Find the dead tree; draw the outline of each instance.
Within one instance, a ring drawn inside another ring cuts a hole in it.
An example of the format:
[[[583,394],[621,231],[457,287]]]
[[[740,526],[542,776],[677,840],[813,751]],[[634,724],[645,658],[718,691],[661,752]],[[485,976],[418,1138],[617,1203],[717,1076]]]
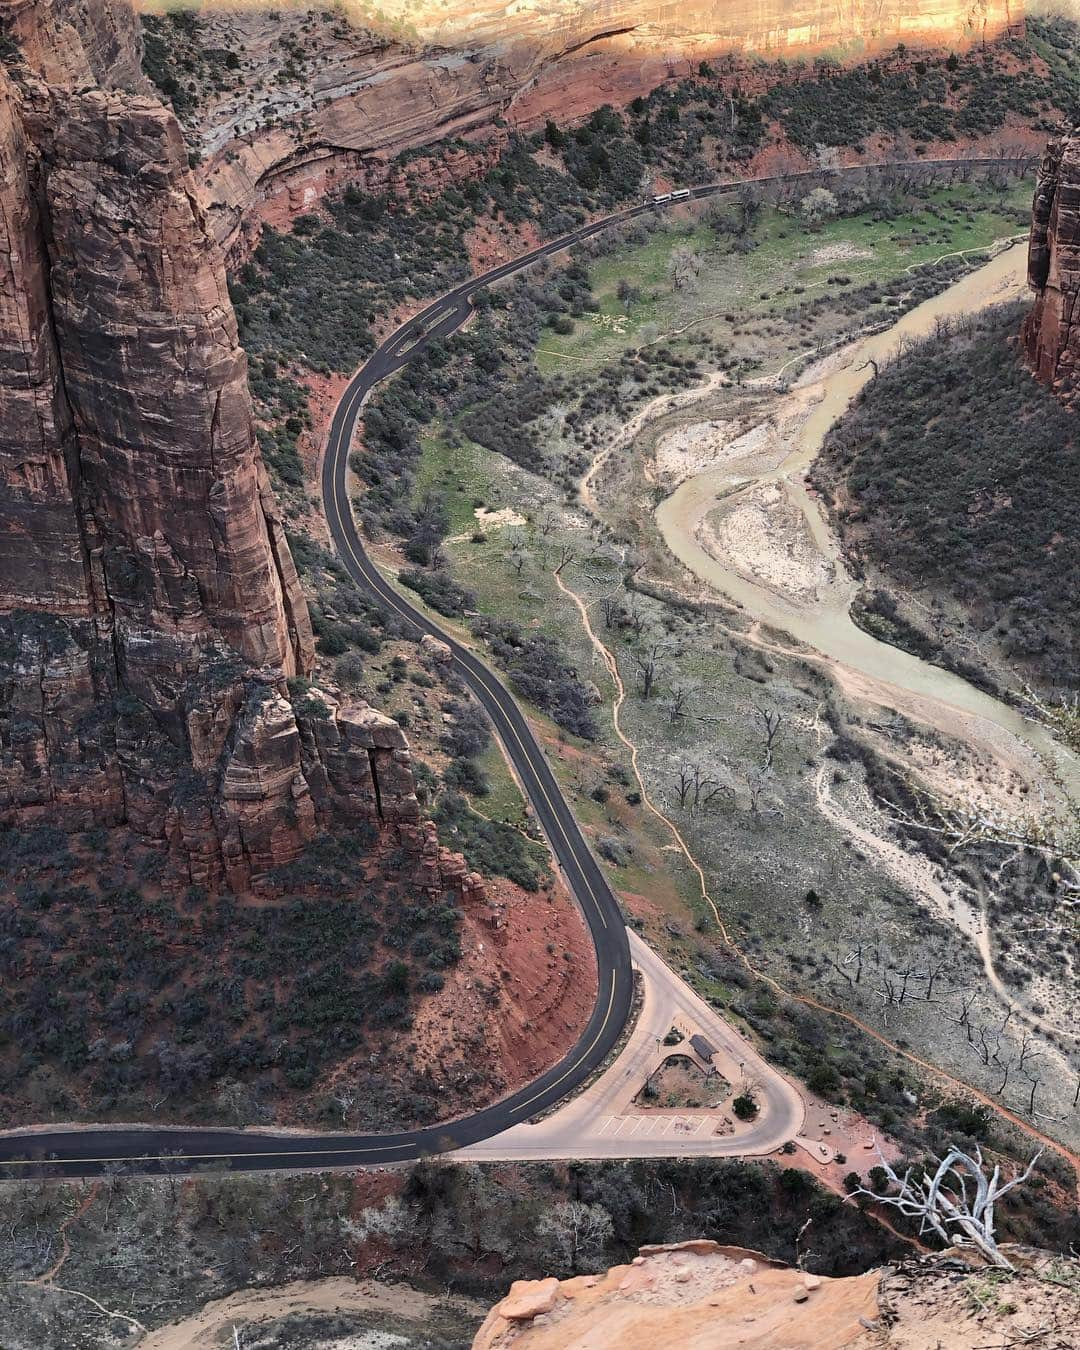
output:
[[[718,796],[725,793],[729,793],[730,789],[702,772],[700,765],[695,765],[694,770],[692,814],[696,814],[709,810]]]
[[[1019,1053],[1018,1065],[1017,1066],[1020,1071],[1024,1071],[1026,1062],[1029,1058],[1037,1058],[1041,1056],[1041,1051],[1032,1052],[1032,1038],[1030,1032],[1024,1031]]]
[[[615,620],[619,615],[622,607],[621,602],[617,595],[601,597],[600,606],[605,628],[609,630],[613,627]]]
[[[844,960],[844,966],[856,962],[856,971],[854,983],[859,985],[862,975],[863,963],[866,953],[867,943],[864,938],[859,938],[852,950]]]
[[[755,704],[754,709],[757,720],[761,729],[763,740],[763,768],[771,768],[775,743],[784,722],[783,716],[778,712],[764,708]]]
[[[909,982],[913,979],[921,980],[925,978],[924,974],[915,967],[906,967],[902,969],[895,969],[895,973],[901,981],[900,988],[897,999],[898,1006],[902,1006],[907,996]]]
[[[882,969],[879,973],[880,986],[876,991],[882,1002],[882,1024],[888,1026],[888,1009],[895,1005],[897,1000],[895,984],[889,978],[889,973]]]
[[[831,958],[827,958],[829,964],[847,983],[852,993],[854,993],[855,987],[855,982],[849,974]]]
[[[660,659],[663,649],[663,642],[655,641],[647,649],[637,649],[632,652],[632,659],[641,681],[641,695],[644,700],[648,700],[651,696],[659,673]]]
[[[944,1013],[947,1018],[965,1029],[969,1044],[973,1043],[973,1031],[971,1019],[971,1011],[979,996],[978,991],[967,990],[960,994],[960,1008],[956,1016],[950,1017],[948,1013]]]
[[[1001,1045],[1001,1033],[997,1032],[997,1038],[991,1050],[988,1043],[986,1026],[981,1025],[977,1028],[979,1040],[977,1048],[985,1067],[989,1065],[992,1059],[996,1059]]]
[[[999,1065],[1002,1069],[1002,1078],[1000,1083],[994,1090],[996,1096],[1003,1096],[1009,1080],[1010,1074],[1014,1064],[1014,1060],[1011,1057],[1002,1064],[999,1060]]]
[[[691,691],[684,685],[675,685],[671,690],[671,700],[669,706],[669,718],[672,724],[686,717],[686,707]]]
[[[932,1002],[934,985],[944,970],[948,969],[949,961],[945,958],[941,958],[934,962],[930,962],[926,969],[925,978],[927,982],[925,993],[926,1002]]]
[[[937,1166],[932,1176],[921,1169],[908,1168],[901,1178],[879,1151],[880,1166],[894,1190],[880,1194],[861,1187],[851,1193],[852,1198],[863,1194],[875,1202],[897,1208],[905,1216],[920,1220],[919,1236],[934,1232],[945,1245],[972,1246],[995,1268],[1010,1270],[1015,1268],[998,1247],[995,1234],[995,1206],[1004,1195],[1028,1180],[1041,1154],[1041,1149],[1032,1157],[1025,1170],[1002,1183],[1000,1166],[996,1164],[989,1178],[984,1172],[981,1150],[977,1144],[972,1155],[953,1145],[943,1158],[930,1155]]]
[[[637,637],[640,637],[645,627],[645,618],[638,609],[636,605],[629,605],[624,608],[623,615],[627,625]]]

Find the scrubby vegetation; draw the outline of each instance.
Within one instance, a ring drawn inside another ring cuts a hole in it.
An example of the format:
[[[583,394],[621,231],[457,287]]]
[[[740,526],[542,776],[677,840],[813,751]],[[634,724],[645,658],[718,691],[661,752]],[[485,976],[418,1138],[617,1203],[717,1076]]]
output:
[[[1017,336],[1024,306],[1009,306],[930,339],[881,372],[831,434],[814,472],[815,482],[833,498],[837,523],[849,548],[882,575],[908,587],[953,596],[979,636],[989,635],[1011,665],[1041,684],[1074,687],[1080,678],[1080,623],[1075,598],[1080,589],[1080,495],[1076,490],[1076,467],[1080,454],[1080,421],[1031,378],[1018,349]]]
[[[586,691],[555,640],[541,633],[525,632],[513,621],[484,617],[473,623],[473,631],[487,641],[498,665],[509,674],[512,687],[525,698],[549,713],[560,726],[588,740],[596,739],[597,729],[589,708]]]
[[[471,867],[487,876],[505,876],[526,891],[533,892],[539,888],[541,878],[548,870],[546,853],[542,847],[530,844],[518,830],[501,822],[489,819],[473,810],[459,793],[451,791],[441,795],[434,814],[442,838],[464,854]]]
[[[401,1172],[201,1177],[182,1185],[173,1177],[149,1181],[113,1174],[92,1194],[68,1184],[7,1186],[0,1192],[1,1250],[11,1274],[5,1331],[16,1350],[57,1339],[81,1350],[87,1304],[64,1290],[88,1291],[108,1308],[120,1307],[151,1329],[185,1315],[237,1288],[274,1286],[336,1274],[399,1281],[405,1294],[411,1281],[434,1294],[470,1294],[488,1303],[504,1294],[511,1280],[553,1275],[563,1278],[629,1261],[642,1245],[706,1237],[829,1276],[858,1274],[909,1254],[911,1249],[868,1215],[825,1189],[804,1172],[772,1163],[703,1159],[476,1166],[425,1161]],[[1053,1246],[1061,1234],[1023,1220],[1024,1201],[1040,1197],[1037,1185],[1010,1197],[997,1216],[1003,1230]],[[64,1286],[43,1291],[37,1280],[54,1260],[60,1224],[66,1231]],[[448,1344],[436,1336],[446,1324],[427,1325],[424,1344]],[[258,1334],[277,1335],[263,1310]],[[1072,1266],[1062,1262],[1060,1279],[1073,1279]]]
[[[74,841],[49,825],[0,835],[3,892],[0,896],[0,1098],[4,1119],[145,1116],[151,1101],[167,1105],[172,1119],[267,1120],[281,1096],[312,1090],[327,1070],[378,1044],[382,1033],[407,1030],[418,996],[441,985],[441,972],[459,960],[459,912],[452,902],[421,897],[395,874],[395,860],[373,853],[374,837],[361,830],[319,838],[301,857],[272,875],[270,892],[255,900],[208,894],[196,886],[180,892],[167,878],[165,858],[149,850],[124,855],[108,831],[95,829]],[[436,1117],[439,1105],[421,1091],[395,1102],[389,1082],[371,1102],[372,1118]]]
[[[221,90],[238,82],[241,63],[237,52],[208,45],[205,40],[204,28],[199,16],[188,7],[178,5],[160,14],[143,14],[141,18],[143,33],[143,69],[182,121],[193,115],[198,106],[200,86]]]

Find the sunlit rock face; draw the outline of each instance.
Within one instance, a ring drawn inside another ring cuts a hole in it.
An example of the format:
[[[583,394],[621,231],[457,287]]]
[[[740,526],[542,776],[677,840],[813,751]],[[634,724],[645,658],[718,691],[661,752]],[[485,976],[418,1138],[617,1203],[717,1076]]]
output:
[[[458,49],[529,38],[549,54],[565,54],[572,46],[610,36],[636,35],[659,51],[667,44],[677,51],[690,42],[714,45],[716,51],[742,50],[772,53],[856,44],[871,47],[906,41],[970,40],[993,36],[1022,17],[1022,0],[819,0],[663,0],[647,5],[638,0],[493,0],[383,0],[376,8],[360,0],[343,0],[337,7],[355,26],[371,28],[397,40]],[[204,14],[216,9],[255,12],[312,8],[284,0],[205,0],[199,7]],[[142,0],[142,8],[150,12],[168,7],[158,0]]]
[[[199,88],[198,105],[187,118],[188,135],[203,159],[199,172],[213,231],[228,248],[236,244],[245,214],[258,201],[288,190],[298,210],[346,177],[380,189],[380,170],[401,151],[458,135],[480,140],[506,126],[533,131],[551,116],[564,123],[607,102],[620,106],[672,76],[687,75],[702,59],[724,53],[775,58],[817,54],[861,56],[899,44],[967,46],[1022,26],[1022,0],[698,0],[642,5],[639,0],[520,0],[516,3],[415,4],[386,0],[377,14],[347,0],[337,12],[290,5],[204,3],[200,9],[206,47],[242,53],[241,79],[228,89]]]

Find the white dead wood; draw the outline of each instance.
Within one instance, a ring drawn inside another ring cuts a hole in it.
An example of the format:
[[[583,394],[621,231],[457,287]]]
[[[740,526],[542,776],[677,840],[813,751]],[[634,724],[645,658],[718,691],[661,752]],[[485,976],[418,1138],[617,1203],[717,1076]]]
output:
[[[937,1166],[932,1175],[919,1168],[908,1168],[901,1178],[879,1151],[880,1165],[892,1187],[891,1191],[880,1194],[861,1186],[851,1196],[864,1195],[878,1203],[894,1207],[907,1217],[919,1220],[919,1236],[933,1232],[947,1245],[970,1246],[976,1249],[991,1266],[1011,1270],[1015,1268],[997,1246],[995,1207],[1002,1197],[1028,1180],[1043,1150],[1039,1150],[1031,1159],[1024,1170],[1005,1182],[998,1164],[989,1176],[985,1172],[981,1150],[977,1144],[972,1155],[953,1144],[943,1158],[931,1155]]]

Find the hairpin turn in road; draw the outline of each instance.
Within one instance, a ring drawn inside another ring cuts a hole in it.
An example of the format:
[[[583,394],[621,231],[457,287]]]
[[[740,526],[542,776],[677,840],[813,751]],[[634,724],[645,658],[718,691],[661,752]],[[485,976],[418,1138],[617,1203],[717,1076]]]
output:
[[[70,1177],[95,1176],[118,1164],[139,1172],[184,1172],[215,1165],[251,1170],[342,1167],[406,1161],[480,1142],[551,1108],[591,1077],[617,1043],[632,1006],[633,980],[627,933],[618,902],[589,848],[518,703],[484,663],[392,588],[368,556],[353,520],[347,493],[348,455],[365,399],[376,385],[401,369],[432,341],[455,333],[472,314],[471,298],[477,291],[620,223],[685,202],[686,198],[656,202],[651,200],[591,222],[457,286],[404,323],[381,344],[347,386],[333,415],[321,472],[324,508],[331,537],[351,578],[420,635],[431,634],[450,646],[457,670],[489,716],[590,929],[598,965],[598,998],[579,1041],[557,1065],[509,1097],[460,1120],[414,1131],[361,1135],[154,1126],[44,1127],[0,1134],[0,1166],[8,1176],[47,1174]],[[875,168],[926,171],[1017,167],[1010,159],[917,161],[911,164],[858,166],[827,175],[819,171],[707,185],[689,190],[692,200],[737,193],[750,186],[763,188],[860,174]]]

